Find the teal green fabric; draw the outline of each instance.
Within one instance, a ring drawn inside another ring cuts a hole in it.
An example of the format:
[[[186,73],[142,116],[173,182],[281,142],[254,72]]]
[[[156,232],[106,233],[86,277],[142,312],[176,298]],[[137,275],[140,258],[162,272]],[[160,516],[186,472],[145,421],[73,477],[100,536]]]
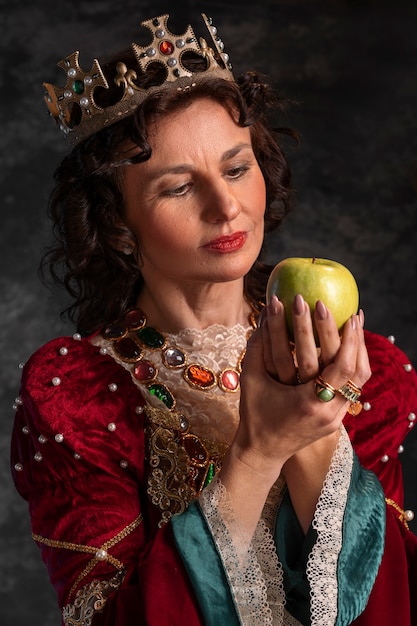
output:
[[[379,569],[383,554],[385,538],[385,496],[376,475],[360,466],[355,455],[343,524],[343,541],[338,563],[338,614],[335,626],[347,626],[361,614],[365,608]],[[186,512],[171,519],[177,547],[185,565],[194,589],[207,626],[239,626],[240,622],[223,565],[210,531],[197,503],[192,503]],[[284,583],[287,599],[287,610],[304,625],[310,625],[309,608],[309,587],[304,575],[306,562],[316,537],[315,531],[311,528],[305,537],[298,523],[289,498],[285,497],[277,518],[275,537],[278,554],[284,568]]]
[[[306,573],[306,567],[308,558],[317,536],[317,532],[311,526],[305,536],[292,506],[288,491],[284,495],[277,517],[275,529],[275,541],[279,557],[283,570],[283,581],[286,598],[286,610],[304,626],[309,626],[311,622],[310,615],[310,588]]]
[[[223,565],[204,517],[197,503],[192,503],[184,514],[173,517],[171,521],[177,548],[181,556],[195,592],[205,621],[206,626],[239,626],[241,622],[237,614]]]
[[[336,626],[347,626],[362,613],[365,608],[375,580],[383,556],[385,537],[385,497],[381,486],[376,476],[371,472],[361,467],[355,454],[342,529],[343,543],[338,562],[338,613]],[[275,532],[275,542],[284,573],[284,587],[287,600],[286,607],[289,613],[305,626],[310,625],[309,586],[305,576],[305,569],[309,553],[317,535],[311,526],[305,537],[298,522],[288,494],[286,494],[277,517]]]
[[[350,488],[343,523],[343,543],[338,564],[338,615],[336,626],[346,626],[359,616],[365,608],[377,575],[384,551],[386,517],[385,496],[376,475],[360,466],[356,455],[354,461]]]

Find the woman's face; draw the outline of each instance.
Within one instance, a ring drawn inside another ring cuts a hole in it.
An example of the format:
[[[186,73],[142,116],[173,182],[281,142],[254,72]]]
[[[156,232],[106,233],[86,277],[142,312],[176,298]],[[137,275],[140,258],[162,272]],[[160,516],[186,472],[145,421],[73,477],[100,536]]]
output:
[[[264,179],[253,152],[249,129],[238,126],[224,107],[208,99],[199,99],[183,110],[175,112],[153,123],[149,130],[149,141],[152,148],[152,156],[148,161],[125,167],[123,181],[127,223],[137,237],[141,254],[141,270],[145,283],[150,287],[154,281],[170,281],[180,288],[195,283],[214,283],[241,280],[251,267],[258,255],[263,242],[266,195]]]

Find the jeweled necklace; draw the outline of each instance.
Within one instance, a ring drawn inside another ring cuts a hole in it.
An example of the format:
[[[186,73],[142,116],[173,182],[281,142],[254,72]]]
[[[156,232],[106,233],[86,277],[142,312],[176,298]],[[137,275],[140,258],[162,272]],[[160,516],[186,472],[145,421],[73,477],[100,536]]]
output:
[[[177,370],[191,387],[204,391],[212,389],[216,386],[225,392],[232,393],[237,392],[240,386],[240,375],[246,348],[240,354],[235,365],[223,369],[217,372],[196,362],[188,363],[188,354],[176,345],[169,345],[167,337],[158,330],[147,324],[147,317],[141,309],[136,308],[129,311],[123,320],[111,324],[103,329],[102,334],[103,338],[112,342],[115,355],[123,361],[132,364],[131,374],[138,382],[146,386],[149,392],[160,400],[172,411],[175,406],[175,396],[166,385],[158,381],[158,368],[153,361],[145,357],[144,350],[160,352],[162,365],[170,370]],[[257,326],[258,312],[253,309],[249,315],[249,323],[251,328],[248,332],[247,339]]]

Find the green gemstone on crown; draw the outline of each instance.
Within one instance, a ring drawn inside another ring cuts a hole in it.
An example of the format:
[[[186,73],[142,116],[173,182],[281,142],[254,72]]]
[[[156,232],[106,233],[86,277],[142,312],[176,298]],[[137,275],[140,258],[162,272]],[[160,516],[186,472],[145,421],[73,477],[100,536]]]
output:
[[[81,80],[78,79],[74,81],[72,86],[73,88],[74,93],[78,94],[76,95],[81,95],[84,91],[84,82]]]

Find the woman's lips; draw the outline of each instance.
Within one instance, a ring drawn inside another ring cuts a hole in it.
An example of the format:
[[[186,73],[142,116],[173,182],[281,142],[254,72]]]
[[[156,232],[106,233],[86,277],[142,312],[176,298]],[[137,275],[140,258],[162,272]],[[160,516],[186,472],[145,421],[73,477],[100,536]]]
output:
[[[230,235],[223,236],[216,239],[212,240],[203,246],[204,248],[215,251],[227,253],[228,252],[232,252],[241,248],[244,244],[246,240],[247,236],[247,232],[237,232]]]

